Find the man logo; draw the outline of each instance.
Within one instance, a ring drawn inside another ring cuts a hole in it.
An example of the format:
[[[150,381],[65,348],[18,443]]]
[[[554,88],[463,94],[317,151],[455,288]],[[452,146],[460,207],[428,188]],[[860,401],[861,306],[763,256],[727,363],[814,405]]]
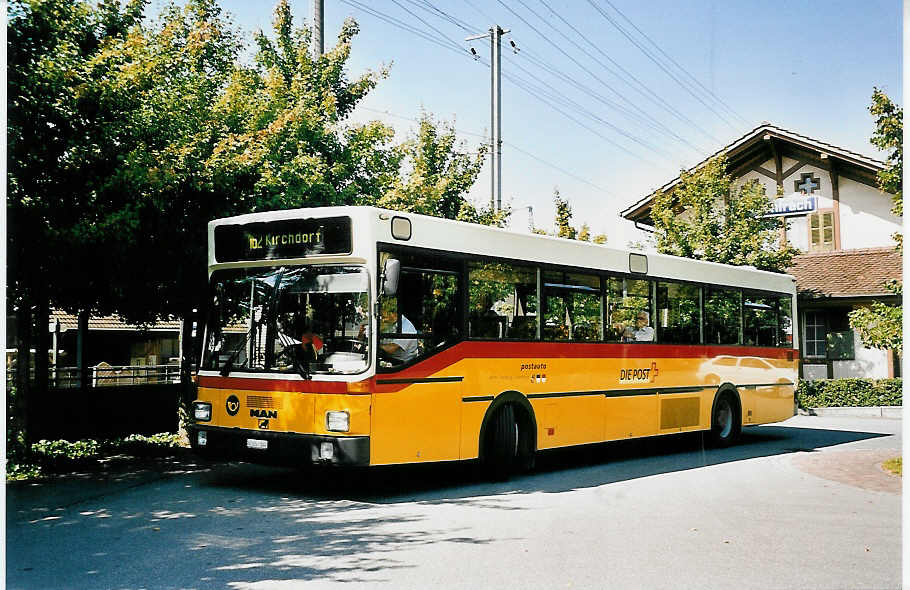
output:
[[[235,416],[239,411],[240,407],[240,403],[238,398],[236,395],[232,395],[227,398],[226,405],[226,409],[227,413],[231,416]]]

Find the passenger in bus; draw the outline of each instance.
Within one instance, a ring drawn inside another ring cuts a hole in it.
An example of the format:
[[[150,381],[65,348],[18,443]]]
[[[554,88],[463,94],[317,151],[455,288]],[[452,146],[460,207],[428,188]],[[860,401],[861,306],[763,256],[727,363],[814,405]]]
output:
[[[397,361],[404,363],[414,359],[419,354],[418,338],[382,338],[380,342],[380,349],[388,356]],[[380,329],[381,333],[395,332],[399,315],[393,307],[384,304],[382,312]],[[401,318],[401,334],[417,334],[417,330],[411,322],[402,313]]]
[[[641,311],[637,313],[634,325],[626,325],[622,331],[621,338],[623,342],[652,342],[655,338],[655,333],[653,328],[649,324],[649,314],[645,311]]]
[[[497,313],[493,308],[493,297],[488,293],[482,293],[478,307],[472,310],[469,322],[471,336],[477,338],[502,338],[504,318]]]
[[[634,341],[641,342],[650,342],[655,340],[655,331],[649,324],[649,314],[644,311],[639,311],[636,317],[636,325],[633,334]]]

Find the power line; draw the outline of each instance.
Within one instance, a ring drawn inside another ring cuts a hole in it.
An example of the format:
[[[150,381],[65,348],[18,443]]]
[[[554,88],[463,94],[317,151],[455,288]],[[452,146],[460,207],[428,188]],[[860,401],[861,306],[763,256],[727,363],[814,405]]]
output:
[[[653,45],[656,49],[685,74],[706,93],[724,107],[732,114],[738,118],[744,123],[749,122],[719,97],[703,85],[700,81],[677,62],[646,34],[637,26],[620,10],[609,0],[604,0],[643,37]]]
[[[612,145],[627,155],[633,158],[644,162],[654,167],[659,168],[660,166],[641,155],[631,151],[618,143],[612,139],[574,117],[548,99],[542,96],[540,90],[535,89],[533,85],[529,84],[513,74],[509,73],[503,73],[504,77],[526,93],[553,109],[578,125]]]
[[[509,74],[504,74],[504,77],[530,95],[564,116],[612,145],[629,156],[654,166],[659,167],[648,159],[627,149],[601,133],[580,121],[552,102],[541,97],[539,92],[526,82],[516,78]],[[474,58],[469,51],[454,48],[455,42],[445,37],[450,43],[444,43],[420,30],[396,18],[366,6],[356,0],[340,0],[344,3],[368,13],[392,25],[417,35],[426,40],[439,46],[464,56]],[[481,59],[481,63],[489,67],[488,63]]]
[[[693,146],[662,123],[646,112],[634,102],[583,66],[576,60],[570,57],[574,63],[583,69],[597,80],[605,87],[631,107],[638,115],[637,119],[650,121],[652,128],[688,145],[697,151],[704,153],[704,151]],[[517,0],[523,7],[576,48],[580,52],[615,76],[616,74],[604,63],[589,52],[543,17],[522,0]],[[540,31],[534,28],[535,32],[543,36]],[[547,41],[552,45],[551,41],[544,36]],[[623,109],[626,113],[632,113],[626,109]],[[522,19],[525,24],[531,25]],[[568,57],[568,53],[562,52]]]
[[[464,0],[464,2],[472,8],[482,16],[488,22],[493,23],[497,20],[490,16],[478,7],[470,0]]]
[[[736,126],[730,120],[708,103],[688,85],[681,80],[653,55],[654,54],[644,47],[637,41],[606,12],[592,0],[588,0],[589,4],[605,19],[619,31],[634,45],[647,56],[650,60],[694,98],[716,115],[723,121],[735,130]]]
[[[471,57],[470,53],[458,44],[452,45],[452,41],[445,43],[421,30],[411,26],[396,18],[366,6],[356,0],[339,0],[350,6],[361,10],[392,25],[412,33],[427,41],[443,48],[468,57]]]
[[[720,141],[719,140],[670,104],[610,56],[598,45],[592,41],[551,7],[545,0],[539,0],[546,8],[572,30],[596,51],[622,72],[626,77],[625,81],[628,85],[642,96],[649,99],[658,106],[663,108],[716,143]],[[619,79],[624,77],[605,67]],[[628,81],[633,80],[635,85]]]
[[[511,142],[503,141],[503,144],[531,158],[556,170],[584,184],[603,192],[608,195],[614,197],[618,196],[609,190],[594,183],[563,168],[519,147]],[[376,113],[411,122],[420,123],[421,120],[396,114],[389,111],[360,106],[360,109]],[[489,135],[481,134],[467,131],[453,127],[453,130],[463,135],[472,136],[480,138],[489,143]]]
[[[398,0],[392,0],[393,3],[416,18],[425,25],[437,33],[442,38],[461,50],[467,51],[460,43],[448,37],[447,35],[424,19],[417,14],[409,12]]]
[[[670,155],[663,150],[643,140],[605,120],[559,92],[554,88],[525,68],[513,61],[513,65],[541,84],[548,93],[550,98],[556,102],[567,103],[571,106],[578,112],[599,123],[611,129],[615,132],[651,151],[668,156]]]
[[[449,14],[436,6],[427,0],[419,0],[419,4],[417,0],[407,0],[408,2],[425,10],[434,13],[439,17],[444,19],[457,26],[470,34],[477,30],[477,28],[468,23]]]
[[[603,96],[564,73],[555,66],[549,64],[528,51],[524,51],[523,55],[534,64],[571,85],[602,103],[612,107],[629,117],[634,119],[656,131],[687,145],[699,153],[704,151],[666,127],[654,121],[652,117],[643,117],[627,109]]]

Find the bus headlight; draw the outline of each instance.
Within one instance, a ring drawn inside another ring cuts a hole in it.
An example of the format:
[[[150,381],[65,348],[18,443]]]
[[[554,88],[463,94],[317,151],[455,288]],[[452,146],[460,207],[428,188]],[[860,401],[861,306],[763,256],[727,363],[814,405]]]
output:
[[[345,432],[349,431],[350,423],[349,413],[346,411],[330,411],[326,413],[326,427],[328,431],[341,432]]]
[[[211,403],[203,402],[194,402],[194,416],[195,420],[200,421],[210,421],[212,416],[212,407]]]

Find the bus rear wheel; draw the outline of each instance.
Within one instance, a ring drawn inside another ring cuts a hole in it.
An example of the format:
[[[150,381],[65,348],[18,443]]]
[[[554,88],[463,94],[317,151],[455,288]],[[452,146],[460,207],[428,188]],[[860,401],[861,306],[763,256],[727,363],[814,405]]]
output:
[[[726,447],[735,443],[741,432],[741,425],[739,404],[731,393],[727,392],[720,395],[715,403],[712,414],[711,435],[711,441],[715,447]]]
[[[519,468],[519,426],[516,418],[514,406],[508,402],[496,411],[484,442],[484,469],[488,477],[495,480],[506,480]]]

